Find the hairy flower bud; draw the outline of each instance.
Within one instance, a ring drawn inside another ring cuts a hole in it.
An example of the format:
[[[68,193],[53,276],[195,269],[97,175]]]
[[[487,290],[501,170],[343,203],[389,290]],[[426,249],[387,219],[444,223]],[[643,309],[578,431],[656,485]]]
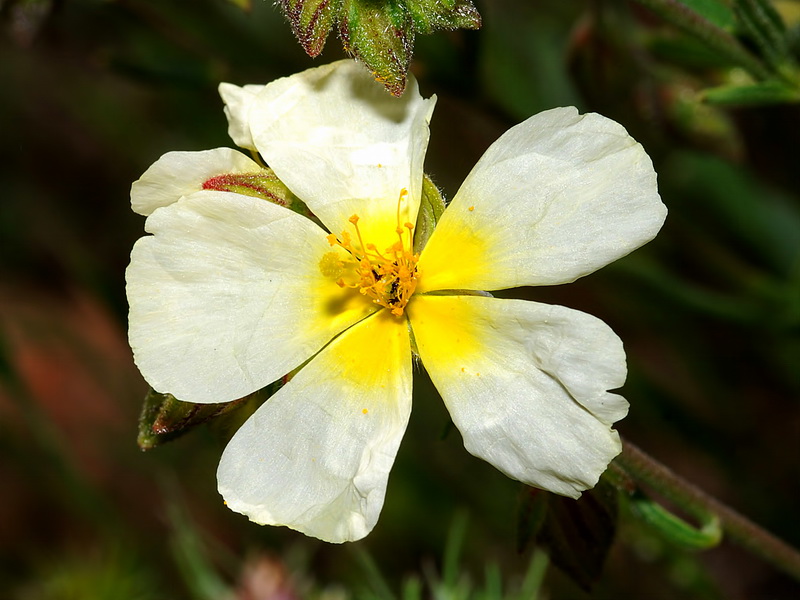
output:
[[[397,97],[405,91],[407,73],[416,33],[428,34],[438,29],[478,29],[481,25],[481,17],[471,0],[279,0],[299,42],[310,56],[315,57],[322,51],[329,32],[337,24],[345,50],[366,65],[389,92]]]

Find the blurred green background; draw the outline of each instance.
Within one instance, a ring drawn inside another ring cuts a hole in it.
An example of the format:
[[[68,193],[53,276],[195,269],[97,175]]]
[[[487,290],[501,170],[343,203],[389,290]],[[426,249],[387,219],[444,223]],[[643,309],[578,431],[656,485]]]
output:
[[[333,36],[319,60],[306,57],[277,6],[257,0],[246,10],[229,0],[0,0],[0,507],[0,597],[12,600],[67,599],[366,598],[411,597],[419,581],[425,598],[498,597],[545,573],[538,598],[788,599],[800,597],[800,585],[728,543],[699,555],[666,544],[624,513],[602,579],[589,594],[528,548],[517,550],[517,520],[523,488],[467,453],[424,374],[418,378],[412,419],[393,472],[381,521],[366,541],[342,546],[327,545],[282,528],[259,527],[226,509],[216,491],[215,470],[225,441],[207,427],[145,454],[136,447],[137,417],[147,386],[133,365],[126,339],[125,271],[131,246],[143,233],[143,219],[129,211],[129,184],[164,152],[230,146],[217,83],[260,83],[344,56]],[[425,95],[438,95],[426,170],[450,198],[479,156],[505,129],[540,110],[568,104],[616,118],[645,146],[655,163],[669,218],[658,239],[629,257],[569,286],[523,290],[514,294],[584,310],[606,320],[626,343],[630,376],[622,391],[631,403],[630,415],[618,426],[621,433],[670,467],[795,545],[800,545],[800,112],[798,104],[719,108],[699,102],[698,91],[741,78],[740,70],[636,5],[617,2],[489,0],[476,3],[483,17],[483,29],[418,36],[412,68]],[[778,3],[796,51],[800,13],[797,2]]]

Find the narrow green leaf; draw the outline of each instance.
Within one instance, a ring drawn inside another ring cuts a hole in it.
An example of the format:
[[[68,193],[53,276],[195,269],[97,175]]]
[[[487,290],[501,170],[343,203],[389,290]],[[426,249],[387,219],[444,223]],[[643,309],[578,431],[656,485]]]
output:
[[[443,556],[442,579],[442,583],[445,589],[456,589],[458,582],[460,570],[460,560],[466,534],[468,520],[465,511],[459,511],[454,516],[448,534]]]
[[[723,86],[706,90],[702,94],[702,99],[711,104],[730,106],[757,106],[800,102],[800,89],[778,81],[772,80],[764,82],[741,86],[734,85],[728,86]]]
[[[735,23],[735,19],[733,11],[728,3],[721,0],[682,0],[684,4],[699,14],[712,23],[719,27],[729,31],[733,30]]]
[[[413,575],[404,580],[402,590],[402,600],[422,600],[423,597],[422,593],[423,589],[422,582],[419,577]]]
[[[714,515],[710,515],[705,519],[700,528],[694,526],[670,512],[662,506],[640,493],[635,495],[630,502],[632,513],[645,523],[662,537],[684,548],[692,550],[706,550],[716,546],[722,541],[723,533],[719,519]]]
[[[183,510],[175,504],[168,508],[168,515],[173,532],[169,540],[169,546],[174,560],[184,583],[190,592],[193,599],[200,600],[216,600],[222,598],[231,597],[232,592],[217,572],[209,555],[209,550],[196,527],[191,523]]]
[[[763,57],[770,66],[778,73],[789,59],[788,42],[786,36],[786,28],[780,16],[769,3],[763,0],[734,0],[734,11],[743,33],[757,45]]]
[[[535,549],[532,554],[528,567],[525,574],[517,597],[521,600],[538,600],[547,570],[550,562],[547,553],[540,549]]]
[[[363,581],[370,586],[370,596],[378,600],[395,600],[396,597],[377,563],[368,551],[359,547],[354,548],[357,561],[359,563]]]
[[[702,41],[712,48],[724,55],[747,70],[754,76],[760,79],[767,79],[770,75],[770,70],[755,56],[747,49],[730,33],[701,14],[693,10],[683,3],[677,0],[636,0],[641,4],[645,5],[668,22],[674,25],[689,35]]]

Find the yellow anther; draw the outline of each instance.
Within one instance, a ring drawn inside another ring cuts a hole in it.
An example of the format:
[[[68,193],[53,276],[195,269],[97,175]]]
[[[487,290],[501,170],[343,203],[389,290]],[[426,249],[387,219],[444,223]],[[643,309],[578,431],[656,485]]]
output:
[[[345,250],[347,254],[333,252],[325,254],[320,261],[320,269],[323,275],[335,280],[340,287],[347,287],[359,290],[362,295],[372,298],[373,302],[390,310],[392,314],[399,317],[403,315],[405,307],[416,289],[418,277],[417,264],[420,255],[413,253],[413,224],[405,221],[401,227],[400,204],[409,192],[404,188],[398,197],[396,229],[398,240],[381,253],[373,243],[364,243],[358,223],[360,219],[356,213],[347,220],[353,225],[358,243],[354,245],[351,235],[344,231],[338,236],[331,234],[327,236],[328,242]],[[408,241],[404,242],[403,233],[408,229]]]

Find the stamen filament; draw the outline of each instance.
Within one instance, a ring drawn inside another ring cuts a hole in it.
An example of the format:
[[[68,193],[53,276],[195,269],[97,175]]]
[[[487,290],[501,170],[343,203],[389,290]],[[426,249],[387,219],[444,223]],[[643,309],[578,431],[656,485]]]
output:
[[[360,217],[354,213],[349,219],[355,230],[358,242],[357,246],[352,243],[351,235],[343,231],[340,237],[330,233],[326,238],[331,246],[339,246],[349,254],[344,257],[337,253],[327,253],[320,264],[323,274],[343,271],[351,274],[336,280],[337,285],[359,290],[361,294],[371,297],[375,303],[391,310],[392,314],[399,317],[403,315],[405,307],[416,289],[418,277],[417,264],[420,255],[413,253],[413,225],[407,221],[401,226],[400,215],[401,203],[409,192],[404,188],[399,195],[396,216],[396,232],[399,240],[382,252],[372,243],[365,244],[358,223]],[[408,231],[408,249],[404,241],[404,229]],[[337,270],[331,267],[334,263],[342,267]]]

